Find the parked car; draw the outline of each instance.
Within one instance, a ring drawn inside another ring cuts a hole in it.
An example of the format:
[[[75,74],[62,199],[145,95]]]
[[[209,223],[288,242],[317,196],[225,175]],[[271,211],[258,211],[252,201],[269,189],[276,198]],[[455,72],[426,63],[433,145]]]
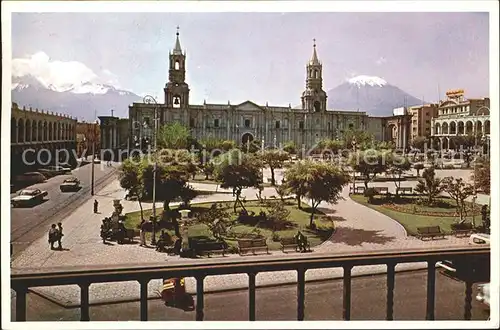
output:
[[[481,283],[483,284],[478,284],[477,289],[478,287],[478,293],[476,296],[476,300],[483,304],[488,308],[490,307],[490,283]]]
[[[65,162],[66,163],[58,163],[58,167],[59,166],[64,170],[67,172],[71,172],[73,168],[70,164]]]
[[[61,192],[76,191],[80,189],[81,188],[79,179],[75,177],[71,177],[64,180],[60,187]]]
[[[21,190],[19,194],[11,199],[11,203],[13,207],[33,205],[42,202],[44,198],[48,195],[47,191],[42,191],[39,189],[23,189],[25,190]]]
[[[469,244],[478,245],[489,245],[490,243],[490,236],[489,234],[481,233],[473,233],[469,238]]]
[[[46,178],[42,173],[38,172],[28,172],[23,174],[15,176],[14,179],[15,182],[26,185],[30,185],[40,183],[46,181]]]
[[[71,172],[71,168],[67,168],[60,166],[56,165],[58,166],[49,166],[45,168],[39,169],[39,172],[43,173],[44,175],[48,177],[52,177],[58,175],[67,174],[65,173]]]

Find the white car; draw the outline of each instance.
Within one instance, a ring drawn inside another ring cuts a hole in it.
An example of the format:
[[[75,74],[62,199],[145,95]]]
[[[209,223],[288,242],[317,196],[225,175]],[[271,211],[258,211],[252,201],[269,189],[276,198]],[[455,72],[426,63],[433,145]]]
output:
[[[483,284],[478,284],[478,293],[475,299],[489,308],[490,306],[490,283],[485,283]]]
[[[44,198],[48,195],[47,191],[42,191],[39,189],[24,189],[16,196],[11,199],[11,203],[13,207],[31,205],[42,202]]]
[[[71,177],[64,180],[60,187],[61,192],[76,191],[77,191],[81,188],[79,179],[75,177]]]
[[[489,234],[481,233],[474,233],[476,234],[472,234],[469,239],[469,244],[478,245],[489,245],[490,243],[490,236]]]

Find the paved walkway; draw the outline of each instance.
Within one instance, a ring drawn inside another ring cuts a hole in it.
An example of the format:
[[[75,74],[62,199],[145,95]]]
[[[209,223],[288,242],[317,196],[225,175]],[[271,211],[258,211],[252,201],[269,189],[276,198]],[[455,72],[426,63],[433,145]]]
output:
[[[115,180],[96,194],[95,198],[99,201],[100,214],[93,214],[93,198],[85,203],[63,222],[64,234],[63,244],[65,251],[51,251],[45,236],[30,246],[17,258],[12,263],[12,269],[16,272],[24,270],[87,265],[141,265],[147,263],[193,263],[192,259],[185,259],[156,252],[151,248],[143,248],[135,244],[103,244],[99,234],[102,217],[111,215],[113,199],[120,199],[125,213],[139,210],[138,202],[123,200],[125,193],[119,186],[119,181]],[[348,186],[343,191],[344,199],[333,205],[326,203],[320,205],[322,211],[331,216],[335,222],[337,230],[331,238],[315,248],[313,254],[347,253],[357,251],[390,250],[399,250],[423,248],[435,248],[468,245],[468,240],[463,238],[447,237],[443,240],[421,241],[412,237],[408,237],[405,230],[399,223],[384,215],[354,202],[348,196]],[[101,302],[113,299],[120,300],[135,299],[139,291],[138,284],[133,282],[128,283],[98,284],[91,286],[91,302]],[[248,286],[245,274],[211,277],[206,279],[206,291],[224,290]],[[76,286],[37,288],[38,293],[50,296],[62,304],[72,305],[78,302],[79,290]],[[233,197],[230,191],[209,184],[191,183],[196,190],[212,191],[211,194],[198,196],[193,202],[233,201]],[[296,282],[295,272],[275,272],[259,274],[256,285],[264,285]],[[312,270],[308,272],[307,279],[335,278],[341,275],[338,269]],[[357,273],[384,272],[385,266],[358,267]],[[248,200],[256,198],[257,189],[245,189],[243,195]],[[155,295],[160,283],[153,280],[150,284],[150,297]],[[269,197],[276,194],[275,188],[269,187],[264,189],[263,196]],[[259,258],[252,256],[229,255],[230,260]],[[421,264],[401,265],[400,269],[411,268],[422,268]],[[195,287],[194,279],[187,279],[188,289],[193,291]],[[282,251],[273,251],[270,257],[283,257]],[[288,253],[287,257],[304,257],[299,253]],[[151,203],[142,203],[145,209],[152,208]]]

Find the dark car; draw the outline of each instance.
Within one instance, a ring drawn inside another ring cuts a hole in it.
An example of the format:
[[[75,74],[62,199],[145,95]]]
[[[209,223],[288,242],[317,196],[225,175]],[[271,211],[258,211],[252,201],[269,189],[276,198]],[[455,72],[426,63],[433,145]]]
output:
[[[64,180],[60,187],[61,192],[77,191],[78,190],[81,188],[79,179],[75,177],[71,177]]]

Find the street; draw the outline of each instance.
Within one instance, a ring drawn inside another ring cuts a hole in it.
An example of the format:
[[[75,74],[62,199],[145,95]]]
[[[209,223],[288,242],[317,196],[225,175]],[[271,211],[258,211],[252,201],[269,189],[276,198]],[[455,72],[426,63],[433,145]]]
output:
[[[11,241],[13,244],[13,256],[15,257],[35,240],[47,232],[51,223],[56,223],[72,212],[80,205],[90,198],[91,174],[92,164],[86,164],[73,170],[72,174],[55,176],[42,183],[33,185],[29,188],[37,188],[48,191],[48,195],[43,203],[31,207],[17,208],[11,208]],[[113,167],[108,167],[104,164],[95,164],[94,172],[94,185],[96,189],[106,184],[114,175],[109,175],[117,169],[116,163]],[[77,177],[81,182],[82,188],[76,192],[61,192],[59,188],[64,179],[71,176]],[[11,197],[15,195],[11,193]]]
[[[386,311],[386,275],[373,275],[352,278],[351,320],[384,320]],[[425,320],[426,308],[426,270],[400,273],[396,274],[394,298],[394,320]],[[306,283],[305,320],[342,320],[342,280]],[[287,285],[279,287],[259,288],[256,292],[256,320],[296,320],[296,285]],[[248,293],[245,289],[237,291],[205,294],[205,321],[248,321]],[[437,271],[436,284],[435,320],[463,320],[465,293],[464,283],[445,276]],[[27,321],[78,321],[80,317],[79,309],[65,309],[34,294],[30,293],[27,298]],[[90,321],[139,321],[139,302],[90,306]],[[185,312],[179,309],[164,306],[160,299],[149,300],[149,321],[195,321],[195,311]],[[478,289],[474,284],[472,302],[472,320],[488,320],[489,312],[474,299]],[[11,301],[12,318],[15,316],[15,297]]]

